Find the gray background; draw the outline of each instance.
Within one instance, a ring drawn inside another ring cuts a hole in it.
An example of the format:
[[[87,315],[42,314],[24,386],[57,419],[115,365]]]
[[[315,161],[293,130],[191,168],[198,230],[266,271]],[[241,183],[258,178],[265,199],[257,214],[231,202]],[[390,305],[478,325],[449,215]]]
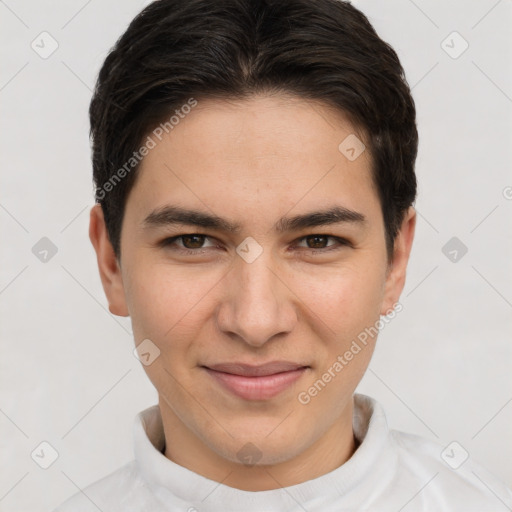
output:
[[[131,430],[135,413],[156,402],[156,394],[135,357],[129,320],[109,314],[88,235],[88,213],[93,203],[87,112],[94,80],[107,51],[145,3],[133,0],[36,2],[0,1],[1,64],[0,71],[1,166],[0,211],[2,262],[0,266],[1,349],[0,362],[0,511],[48,511],[73,493],[132,459]],[[400,55],[417,104],[420,145],[417,167],[419,187],[417,232],[402,300],[404,310],[381,332],[375,355],[358,391],[374,396],[384,405],[390,426],[436,440],[444,447],[453,441],[508,484],[512,484],[512,207],[512,69],[511,40],[512,2],[508,0],[463,1],[361,0],[354,2]],[[43,59],[31,46],[33,40],[39,52],[52,49],[45,31],[60,45],[53,54]],[[60,455],[46,471],[39,465],[50,462],[51,450],[39,444],[46,440]],[[58,252],[45,254],[43,236],[51,240]],[[444,247],[455,236],[457,245]]]

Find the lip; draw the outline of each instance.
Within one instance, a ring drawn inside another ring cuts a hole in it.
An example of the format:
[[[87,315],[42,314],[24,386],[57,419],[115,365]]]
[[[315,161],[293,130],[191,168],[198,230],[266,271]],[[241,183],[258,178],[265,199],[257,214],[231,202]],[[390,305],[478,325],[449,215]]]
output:
[[[242,363],[224,363],[208,366],[203,366],[207,373],[226,389],[235,395],[246,400],[266,400],[276,396],[290,387],[302,376],[309,367],[305,365],[283,361],[274,361],[261,365],[255,366]]]

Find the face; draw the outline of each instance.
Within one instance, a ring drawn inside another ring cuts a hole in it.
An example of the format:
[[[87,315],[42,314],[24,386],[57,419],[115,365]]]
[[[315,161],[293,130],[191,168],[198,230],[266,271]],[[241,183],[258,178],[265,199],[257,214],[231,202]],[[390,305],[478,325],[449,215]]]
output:
[[[143,159],[135,185],[127,199],[121,238],[121,262],[116,261],[107,237],[99,205],[92,209],[90,235],[97,252],[101,276],[112,313],[131,317],[136,346],[148,339],[152,362],[144,368],[159,394],[164,427],[188,449],[166,454],[181,464],[207,474],[209,464],[239,464],[246,455],[260,464],[278,465],[320,452],[325,459],[340,437],[350,442],[352,434],[352,395],[370,361],[376,338],[368,337],[364,345],[359,335],[391,310],[400,297],[414,231],[414,209],[409,210],[397,240],[394,260],[388,264],[381,206],[371,178],[369,150],[354,159],[339,149],[340,143],[357,132],[342,114],[315,102],[287,96],[258,96],[242,101],[201,100]]]

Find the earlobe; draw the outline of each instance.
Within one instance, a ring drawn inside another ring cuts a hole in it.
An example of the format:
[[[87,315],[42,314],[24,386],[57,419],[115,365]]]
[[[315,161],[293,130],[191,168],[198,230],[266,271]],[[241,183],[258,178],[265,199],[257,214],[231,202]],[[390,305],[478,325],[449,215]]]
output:
[[[126,317],[129,313],[126,302],[125,293],[121,270],[107,232],[102,209],[100,203],[93,206],[90,212],[89,237],[96,253],[99,272],[103,288],[107,298],[109,306],[109,311],[113,314]]]
[[[389,271],[386,278],[384,297],[380,314],[384,315],[388,314],[393,307],[399,300],[405,284],[406,272],[415,232],[416,218],[416,210],[411,206],[407,211],[405,215],[400,229],[395,240],[393,260]]]

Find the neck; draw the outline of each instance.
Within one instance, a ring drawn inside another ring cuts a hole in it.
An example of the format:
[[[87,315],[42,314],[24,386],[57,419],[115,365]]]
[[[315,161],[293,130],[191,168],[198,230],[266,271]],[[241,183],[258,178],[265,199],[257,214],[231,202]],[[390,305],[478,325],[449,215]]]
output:
[[[164,455],[174,462],[209,479],[222,483],[227,486],[247,491],[265,491],[295,485],[321,476],[336,469],[347,461],[357,449],[358,444],[353,434],[352,425],[353,402],[351,398],[338,418],[324,434],[303,451],[292,457],[273,464],[258,464],[250,466],[232,460],[237,455],[220,456],[219,450],[212,449],[191,431],[175,414],[165,401],[160,399],[160,406],[166,441],[167,439]]]

